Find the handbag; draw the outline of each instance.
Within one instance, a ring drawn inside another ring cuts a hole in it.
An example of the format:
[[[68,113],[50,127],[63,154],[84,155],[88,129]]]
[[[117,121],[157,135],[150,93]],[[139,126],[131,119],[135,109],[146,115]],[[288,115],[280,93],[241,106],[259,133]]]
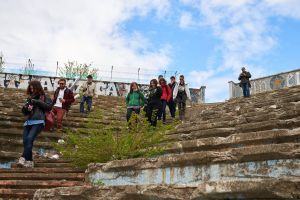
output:
[[[51,110],[50,112],[46,112],[45,115],[45,124],[44,131],[50,131],[54,124],[54,114]]]
[[[46,111],[45,114],[45,126],[43,130],[46,131],[50,131],[54,124],[54,120],[55,116],[53,112],[51,111]],[[42,98],[42,99],[45,103],[46,98],[44,95]]]

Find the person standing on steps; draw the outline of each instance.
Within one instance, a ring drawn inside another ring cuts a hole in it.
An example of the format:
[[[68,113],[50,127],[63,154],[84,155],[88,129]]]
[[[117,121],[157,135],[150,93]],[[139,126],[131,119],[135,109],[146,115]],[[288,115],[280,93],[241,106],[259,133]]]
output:
[[[162,90],[161,100],[162,106],[162,107],[159,114],[158,119],[158,120],[162,120],[160,119],[163,118],[163,123],[166,123],[166,108],[167,104],[170,100],[172,96],[170,87],[167,84],[166,80],[164,78],[160,78],[159,80],[159,84]]]
[[[168,85],[171,90],[171,97],[168,103],[166,104],[168,105],[171,116],[174,120],[175,116],[176,110],[176,104],[173,98],[173,94],[176,83],[176,79],[175,76],[171,76],[170,81],[171,81]]]
[[[52,112],[56,115],[57,121],[57,129],[60,130],[62,129],[62,124],[63,118],[66,113],[70,108],[71,104],[75,101],[73,92],[69,89],[66,86],[66,79],[60,79],[58,82],[59,86],[56,90],[54,94],[53,103],[53,107]]]
[[[140,114],[140,111],[142,107],[143,107],[145,102],[145,98],[143,94],[141,92],[138,87],[138,85],[136,82],[132,82],[130,86],[130,91],[126,97],[127,112],[126,116],[127,122],[129,121],[133,112],[137,114]]]
[[[184,120],[185,116],[186,105],[186,101],[187,99],[191,100],[190,90],[189,89],[188,84],[185,83],[184,76],[182,75],[180,75],[180,79],[179,83],[176,83],[174,89],[173,94],[173,98],[177,105],[178,105],[179,114],[179,118],[182,122]]]
[[[22,167],[33,168],[34,166],[33,158],[32,153],[33,144],[35,139],[42,131],[45,126],[45,118],[46,112],[51,111],[52,106],[52,102],[50,98],[46,96],[44,91],[40,82],[36,80],[34,80],[29,83],[27,90],[28,97],[25,104],[22,108],[22,112],[27,118],[24,124],[23,135],[23,143],[24,149],[22,155],[18,160],[17,165]]]
[[[250,97],[250,90],[251,86],[250,81],[251,76],[250,72],[246,71],[246,68],[244,67],[240,70],[242,70],[242,72],[239,76],[238,80],[240,80],[240,82],[239,86],[242,88],[243,92],[243,96],[246,97]]]
[[[93,81],[93,77],[90,75],[88,75],[87,78],[87,82],[86,82],[82,85],[80,90],[84,93],[83,94],[80,104],[80,111],[81,113],[85,113],[84,108],[86,102],[87,104],[87,112],[88,114],[91,110],[92,104],[92,98],[94,97],[96,88],[96,84]]]
[[[150,82],[149,91],[149,95],[147,100],[147,104],[146,115],[148,120],[152,126],[156,126],[157,124],[157,120],[159,112],[162,106],[161,99],[162,94],[162,90],[161,87],[158,86],[158,82],[156,79],[152,79]]]

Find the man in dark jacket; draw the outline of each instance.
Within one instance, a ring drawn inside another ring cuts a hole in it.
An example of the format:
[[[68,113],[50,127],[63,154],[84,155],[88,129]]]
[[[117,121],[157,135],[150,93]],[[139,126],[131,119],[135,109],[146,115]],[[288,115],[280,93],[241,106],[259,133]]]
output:
[[[248,71],[247,72],[245,67],[242,68],[242,73],[240,74],[238,79],[240,80],[240,87],[242,87],[243,92],[243,96],[245,97],[249,97],[250,95],[250,88],[251,86],[249,78],[250,80],[251,76],[251,75]]]
[[[72,103],[75,101],[74,96],[72,91],[66,87],[66,79],[60,79],[58,82],[59,86],[56,90],[54,94],[53,103],[53,112],[57,117],[57,128],[60,129],[62,128],[62,124],[63,118],[65,114],[69,109]]]
[[[171,114],[172,119],[173,118],[175,118],[176,108],[176,104],[174,100],[173,99],[173,93],[176,83],[176,78],[173,76],[171,76],[170,81],[172,81],[168,84],[171,90],[172,97],[171,98],[169,102],[167,103]]]

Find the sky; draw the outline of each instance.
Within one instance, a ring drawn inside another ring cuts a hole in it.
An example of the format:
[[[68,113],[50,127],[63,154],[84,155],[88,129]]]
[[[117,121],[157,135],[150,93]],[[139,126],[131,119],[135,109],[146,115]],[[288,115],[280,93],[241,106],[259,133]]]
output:
[[[229,97],[228,81],[236,81],[241,68],[245,65],[255,78],[300,68],[300,0],[125,0],[20,0],[0,0],[0,50],[3,54],[7,69],[24,66],[29,57],[39,70],[55,71],[57,60],[61,66],[68,61],[77,61],[81,63],[90,63],[100,70],[100,76],[109,76],[110,66],[114,66],[114,77],[124,78],[129,81],[137,79],[137,72],[140,67],[140,79],[147,82],[152,78],[166,71],[166,77],[176,74],[184,74],[190,87],[199,88],[203,85],[207,86],[206,93],[206,102],[223,101]]]

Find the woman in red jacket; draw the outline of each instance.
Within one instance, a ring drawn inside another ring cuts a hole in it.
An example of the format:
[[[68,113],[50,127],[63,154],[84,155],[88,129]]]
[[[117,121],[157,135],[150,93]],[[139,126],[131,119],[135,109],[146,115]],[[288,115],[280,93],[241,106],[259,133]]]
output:
[[[162,97],[161,95],[162,108],[158,119],[161,120],[162,117],[163,119],[163,123],[167,122],[166,121],[166,108],[167,102],[169,102],[172,96],[172,92],[170,88],[167,84],[166,80],[164,78],[160,78],[159,81],[159,83],[162,89]]]

